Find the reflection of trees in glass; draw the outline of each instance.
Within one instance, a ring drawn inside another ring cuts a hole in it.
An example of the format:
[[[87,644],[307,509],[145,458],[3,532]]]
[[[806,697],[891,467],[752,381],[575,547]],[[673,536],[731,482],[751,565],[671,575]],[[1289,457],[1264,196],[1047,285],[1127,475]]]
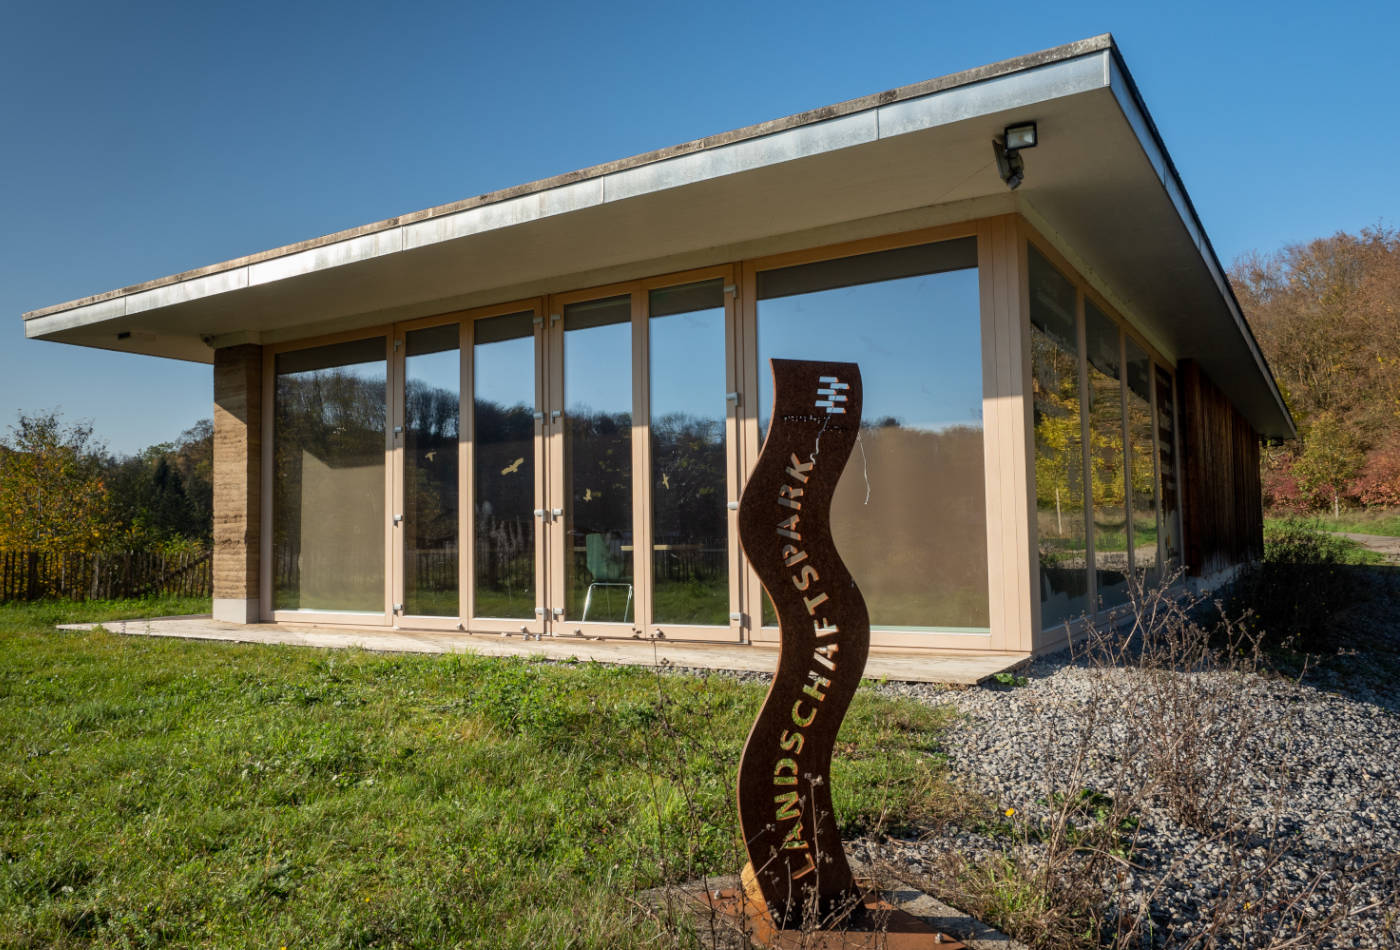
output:
[[[727,536],[724,420],[701,418],[689,414],[673,413],[652,422],[652,444],[653,491],[667,502],[656,505],[653,532],[656,543],[669,543],[702,537],[723,545]]]
[[[596,581],[630,583],[633,574],[631,550],[623,550],[632,546],[631,413],[627,411],[608,413],[577,404],[566,414],[566,483],[572,488],[568,514],[570,555],[566,560],[567,617],[581,619],[587,587]],[[599,535],[604,539],[607,553],[598,576],[589,567],[587,548],[589,535]],[[589,620],[622,620],[622,608],[607,617],[591,612]]]
[[[404,610],[406,614],[456,617],[460,614],[459,587],[458,520],[459,480],[457,452],[460,426],[460,405],[457,391],[431,385],[419,379],[408,378],[405,389],[404,477],[405,519],[402,527],[404,538]],[[412,377],[418,357],[410,353],[406,371]],[[428,359],[456,358],[456,351],[430,355]]]
[[[321,474],[304,472],[305,461],[312,458],[331,471],[384,467],[386,390],[384,378],[368,378],[339,367],[295,373],[283,373],[276,376],[274,411],[274,541],[274,589],[277,608],[318,607],[328,609],[382,609],[383,553],[382,498],[340,498],[345,506],[365,502],[374,515],[372,527],[366,518],[348,515],[339,526],[328,526],[328,535],[335,530],[351,544],[351,550],[302,550],[304,507],[309,494],[326,488],[316,483]],[[303,573],[313,574],[319,579],[338,575],[344,592],[342,602],[308,603],[302,595]]]
[[[1038,545],[1043,626],[1048,627],[1083,610],[1087,605],[1088,577],[1081,422],[1081,408],[1077,352],[1033,325],[1031,329],[1033,421],[1035,437],[1035,459]]]
[[[1039,530],[1042,563],[1055,563],[1064,559],[1063,552],[1084,550],[1083,493],[1083,463],[1081,451],[1080,404],[1076,353],[1064,351],[1053,339],[1033,327],[1032,333],[1033,401],[1036,448],[1035,465],[1037,506],[1041,512],[1052,517],[1041,517]]]
[[[1155,453],[1150,398],[1151,363],[1135,342],[1130,339],[1127,343],[1128,358],[1126,380],[1129,469],[1133,567],[1149,587],[1159,580],[1158,566],[1158,536],[1156,492]]]
[[[618,533],[631,543],[631,412],[606,413],[575,407],[568,415],[568,463],[572,476],[573,527],[576,545],[583,545],[583,536],[591,532]]]
[[[1125,493],[1125,462],[1122,397],[1119,378],[1099,370],[1091,361],[1088,368],[1090,400],[1090,474],[1093,505],[1094,544],[1097,593],[1100,606],[1107,607],[1127,600],[1126,581],[1129,568],[1127,511]]]
[[[410,379],[406,387],[405,415],[406,451],[412,455],[412,464],[404,467],[411,483],[406,486],[406,495],[414,509],[416,548],[421,549],[456,547],[458,478],[456,457],[460,426],[458,393]]]
[[[535,605],[534,494],[534,423],[532,407],[522,404],[506,406],[477,396],[474,409],[475,507],[475,613],[479,617],[533,618]]]
[[[659,549],[653,552],[653,617],[659,622],[721,625],[728,622],[729,599],[727,554],[726,463],[724,419],[704,418],[685,413],[671,413],[652,421],[653,542]]]
[[[1095,520],[1101,532],[1112,532],[1108,537],[1096,533],[1096,548],[1100,550],[1126,550],[1123,513],[1125,503],[1124,484],[1123,420],[1119,383],[1117,379],[1090,368],[1090,465],[1091,487],[1095,508]]]

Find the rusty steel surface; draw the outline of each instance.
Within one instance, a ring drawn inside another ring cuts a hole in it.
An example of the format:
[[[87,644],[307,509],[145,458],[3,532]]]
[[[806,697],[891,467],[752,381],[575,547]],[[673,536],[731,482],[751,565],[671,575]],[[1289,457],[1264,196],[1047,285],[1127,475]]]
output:
[[[856,363],[771,360],[775,394],[769,432],[739,505],[739,532],[743,549],[775,606],[781,632],[779,661],[772,685],[747,740],[738,771],[738,812],[751,875],[778,927],[829,917],[847,907],[859,910],[860,896],[844,851],[832,807],[829,768],[838,730],[860,681],[869,649],[869,621],[865,602],[834,547],[828,524],[834,490],[858,437],[862,403],[861,377]]]
[[[859,899],[860,914],[852,914],[850,921],[829,921],[823,929],[780,929],[759,904],[747,898],[741,890],[727,889],[707,892],[697,901],[703,908],[713,912],[749,942],[773,950],[966,950],[966,945],[939,932],[922,920],[878,897],[868,895]]]

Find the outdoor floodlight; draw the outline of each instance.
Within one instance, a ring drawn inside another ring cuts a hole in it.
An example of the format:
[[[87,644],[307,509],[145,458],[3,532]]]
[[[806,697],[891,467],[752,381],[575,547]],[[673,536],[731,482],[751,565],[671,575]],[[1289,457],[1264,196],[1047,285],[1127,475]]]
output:
[[[1004,129],[1004,146],[1009,152],[1025,148],[1034,148],[1037,144],[1037,127],[1035,122],[1031,122],[1008,126]]]
[[[1019,153],[1021,149],[1035,147],[1038,142],[1036,122],[1029,122],[1005,127],[1003,135],[993,139],[994,152],[999,174],[1010,189],[1014,190],[1021,184],[1024,176],[1024,163]]]

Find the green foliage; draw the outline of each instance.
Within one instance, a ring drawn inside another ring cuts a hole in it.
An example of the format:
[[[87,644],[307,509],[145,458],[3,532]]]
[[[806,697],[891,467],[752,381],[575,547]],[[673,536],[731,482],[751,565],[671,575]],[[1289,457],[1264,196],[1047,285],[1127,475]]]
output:
[[[208,544],[212,535],[212,424],[206,419],[185,432],[176,442],[152,446],[137,455],[121,459],[108,457],[87,423],[65,423],[56,411],[21,416],[6,438],[0,440],[0,549],[62,554],[82,554],[100,550],[158,550],[175,554],[195,544]]]
[[[661,675],[645,669],[458,656],[404,656],[115,636],[104,632],[52,633],[43,624],[93,606],[33,605],[20,612],[0,607],[0,714],[8,740],[0,748],[0,946],[439,947],[638,947],[655,945],[668,923],[638,911],[632,899],[640,889],[741,865],[732,784],[738,753],[764,690],[731,679]],[[948,717],[913,703],[858,696],[841,734],[832,788],[847,835],[960,802],[929,751]],[[150,615],[151,604],[130,604],[127,613]]]
[[[212,424],[206,419],[181,434],[177,442],[154,445],[131,457],[105,460],[106,478],[110,500],[109,509],[114,547],[148,550],[194,541],[206,544],[212,539]]]
[[[1292,467],[1292,473],[1302,491],[1312,498],[1314,506],[1336,505],[1362,467],[1364,457],[1355,434],[1350,431],[1331,413],[1322,413],[1306,429],[1303,449]]]
[[[0,547],[45,552],[87,552],[100,547],[110,534],[107,516],[107,492],[102,475],[100,449],[93,439],[91,424],[64,424],[56,412],[31,415],[20,414],[18,424],[10,428],[9,436],[0,440]]]
[[[1354,572],[1347,565],[1355,560],[1354,545],[1323,530],[1316,521],[1292,518],[1266,521],[1264,558],[1241,574],[1233,588],[1231,609],[1236,613],[1251,611],[1270,644],[1295,648],[1310,653],[1332,652],[1337,647],[1335,615],[1354,600],[1358,593]]]

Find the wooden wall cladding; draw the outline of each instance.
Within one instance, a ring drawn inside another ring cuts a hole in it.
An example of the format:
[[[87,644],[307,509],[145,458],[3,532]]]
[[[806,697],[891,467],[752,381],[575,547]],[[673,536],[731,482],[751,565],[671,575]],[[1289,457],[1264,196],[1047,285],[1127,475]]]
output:
[[[1263,551],[1263,525],[1262,496],[1259,476],[1260,440],[1256,431],[1193,360],[1181,360],[1178,369],[1178,388],[1181,416],[1184,557],[1186,572],[1192,576],[1209,576],[1238,563],[1259,559]]]

